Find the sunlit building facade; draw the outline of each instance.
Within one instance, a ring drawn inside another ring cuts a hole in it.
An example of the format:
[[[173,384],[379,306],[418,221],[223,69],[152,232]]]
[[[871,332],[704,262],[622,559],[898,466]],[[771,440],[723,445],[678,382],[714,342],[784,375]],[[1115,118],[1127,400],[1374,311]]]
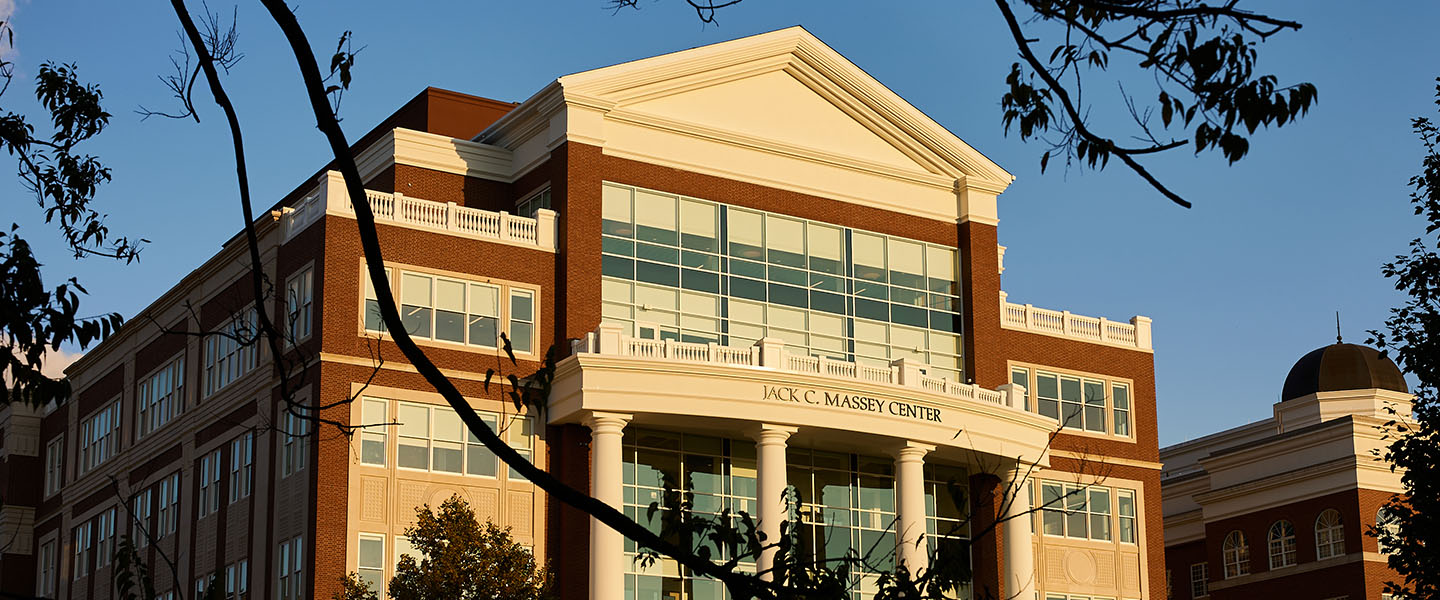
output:
[[[790,521],[802,556],[821,562],[859,556],[849,594],[865,600],[884,571],[925,571],[932,550],[967,545],[975,579],[953,595],[1083,600],[1157,599],[1165,594],[1151,328],[1144,316],[1118,322],[1011,302],[1001,290],[1000,196],[1013,177],[801,28],[793,28],[561,77],[518,105],[428,89],[354,145],[404,326],[505,440],[552,474],[659,531],[669,493],[699,516],[750,515],[771,540]],[[213,576],[236,598],[328,598],[350,571],[384,588],[400,555],[413,553],[403,534],[417,507],[459,495],[553,567],[558,595],[567,600],[701,600],[726,597],[721,587],[668,559],[637,561],[637,545],[541,492],[481,446],[388,340],[362,260],[352,207],[337,173],[327,167],[281,200],[257,224],[266,275],[281,292],[265,300],[295,338],[282,350],[297,366],[282,389],[268,349],[160,330],[248,332],[255,320],[244,238],[238,237],[69,370],[78,391],[73,401],[30,414],[12,409],[3,441],[10,490],[27,474],[45,488],[6,506],[0,523],[26,540],[0,555],[2,589],[60,598],[106,598],[116,536],[146,536],[146,558],[180,557],[174,569],[154,569],[162,591],[200,587]],[[553,347],[559,361],[546,409],[516,408],[488,369],[527,376]],[[718,562],[737,557],[737,548],[686,538]],[[774,558],[769,551],[741,559],[740,569],[766,571]],[[327,422],[387,425],[340,436]],[[295,417],[291,401],[319,409],[320,421]],[[501,332],[513,343],[516,365],[499,351]]]

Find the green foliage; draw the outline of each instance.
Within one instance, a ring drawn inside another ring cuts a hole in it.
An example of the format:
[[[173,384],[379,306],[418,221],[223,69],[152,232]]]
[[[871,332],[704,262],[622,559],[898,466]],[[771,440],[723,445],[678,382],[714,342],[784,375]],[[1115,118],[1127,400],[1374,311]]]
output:
[[[341,589],[331,595],[333,600],[378,600],[378,593],[370,587],[370,583],[362,578],[356,572],[352,572],[341,578]]]
[[[111,180],[110,170],[95,157],[78,152],[78,146],[103,131],[112,116],[101,107],[102,94],[96,86],[79,81],[75,65],[57,65],[49,62],[42,64],[36,77],[35,97],[49,114],[51,134],[41,135],[23,114],[0,110],[0,148],[17,160],[17,175],[24,186],[35,195],[48,223],[55,223],[75,256],[98,255],[130,262],[136,259],[144,241],[112,236],[101,215],[90,206],[100,185]],[[18,401],[33,405],[65,400],[71,391],[67,382],[50,378],[41,373],[46,352],[67,343],[77,343],[82,349],[103,338],[120,325],[121,319],[117,313],[85,318],[78,317],[79,295],[86,291],[73,279],[49,291],[43,287],[42,267],[14,224],[8,233],[0,232],[0,371],[6,375],[4,388],[0,390],[0,402]],[[13,64],[0,58],[0,96],[10,87]],[[0,37],[14,37],[8,23],[0,21]]]
[[[426,600],[436,598],[463,600],[543,600],[552,598],[550,575],[547,568],[538,564],[531,553],[512,539],[508,529],[502,529],[488,521],[481,525],[466,502],[456,495],[442,503],[437,513],[427,505],[416,509],[416,523],[404,531],[412,546],[423,557],[418,561],[407,555],[401,558],[389,586],[389,596],[395,600]]]
[[[1433,550],[1440,545],[1440,477],[1434,466],[1440,463],[1440,253],[1440,236],[1435,235],[1440,228],[1440,129],[1427,118],[1421,117],[1412,120],[1412,129],[1426,147],[1420,173],[1411,178],[1413,211],[1426,219],[1425,235],[1412,241],[1408,253],[1383,266],[1384,275],[1394,280],[1396,288],[1410,296],[1403,306],[1392,309],[1385,332],[1372,332],[1372,342],[1396,359],[1419,384],[1415,387],[1412,414],[1408,420],[1398,415],[1386,425],[1393,440],[1383,456],[1394,468],[1403,470],[1402,482],[1405,494],[1394,497],[1386,506],[1394,522],[1393,529],[1370,529],[1382,545],[1392,549],[1389,564],[1404,580],[1386,583],[1387,590],[1402,598],[1440,598],[1440,554]],[[1436,83],[1436,104],[1440,107],[1440,83]]]

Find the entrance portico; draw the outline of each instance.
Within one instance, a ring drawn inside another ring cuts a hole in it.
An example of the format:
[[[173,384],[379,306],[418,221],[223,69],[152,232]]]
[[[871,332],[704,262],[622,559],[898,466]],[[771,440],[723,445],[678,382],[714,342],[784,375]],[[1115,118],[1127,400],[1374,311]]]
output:
[[[1046,444],[1055,422],[1023,410],[1023,389],[1012,385],[993,391],[925,376],[923,366],[901,359],[887,369],[787,354],[782,343],[767,339],[750,348],[635,339],[605,325],[577,344],[576,353],[559,364],[548,413],[551,424],[583,423],[592,428],[592,494],[619,508],[624,481],[621,442],[627,429],[686,432],[730,439],[730,444],[753,444],[755,461],[754,513],[766,541],[778,539],[781,523],[791,511],[784,500],[788,481],[787,447],[890,457],[893,462],[893,517],[894,547],[895,564],[919,576],[928,564],[925,466],[931,462],[979,470],[996,465],[1011,465],[1001,480],[1023,492],[1024,465],[1047,465]],[[619,534],[592,522],[590,600],[617,600],[624,597],[625,541]],[[1005,544],[1004,586],[1007,594],[1034,588],[1030,520],[1021,516],[1028,504],[1009,501],[1001,531]],[[756,571],[765,574],[773,564],[774,550],[767,550],[756,561]]]

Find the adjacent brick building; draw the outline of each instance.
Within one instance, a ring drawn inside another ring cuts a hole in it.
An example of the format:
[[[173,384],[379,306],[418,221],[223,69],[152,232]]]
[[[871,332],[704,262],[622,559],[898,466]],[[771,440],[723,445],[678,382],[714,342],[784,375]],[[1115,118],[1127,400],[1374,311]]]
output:
[[[1289,372],[1273,417],[1163,449],[1165,550],[1173,599],[1282,597],[1300,600],[1382,600],[1385,581],[1400,581],[1371,531],[1387,522],[1382,507],[1394,494],[1402,492],[1401,474],[1380,458],[1388,444],[1385,423],[1409,414],[1411,397],[1398,367],[1373,348],[1337,342],[1304,355]]]
[[[1150,320],[1111,321],[1013,303],[1002,293],[998,197],[1013,177],[802,29],[793,28],[558,78],[518,106],[430,88],[354,145],[405,326],[478,411],[540,466],[645,522],[665,480],[683,485],[698,512],[747,511],[770,533],[786,518],[801,521],[801,546],[821,560],[854,549],[880,549],[855,580],[854,597],[865,598],[883,569],[924,569],[928,549],[973,535],[974,590],[1007,597],[1160,599],[1165,588]],[[255,316],[247,247],[239,236],[71,368],[75,399],[34,413],[8,409],[0,464],[6,498],[0,526],[16,540],[0,558],[0,589],[59,598],[107,598],[113,540],[126,533],[155,540],[143,549],[162,590],[191,590],[214,575],[233,596],[326,599],[352,570],[383,586],[408,546],[402,534],[416,506],[460,495],[554,566],[560,597],[570,600],[719,598],[718,587],[665,560],[645,569],[631,560],[634,545],[533,488],[466,435],[453,413],[401,356],[373,311],[352,210],[337,173],[322,169],[256,222],[264,273],[277,291],[263,303],[295,336],[282,352],[297,365],[283,388],[325,420],[353,424],[399,423],[345,436],[288,408],[268,349],[186,331],[247,333]],[[492,368],[528,375],[552,346],[561,360],[546,411],[519,411],[485,375]],[[495,349],[502,330],[514,341],[515,368]]]

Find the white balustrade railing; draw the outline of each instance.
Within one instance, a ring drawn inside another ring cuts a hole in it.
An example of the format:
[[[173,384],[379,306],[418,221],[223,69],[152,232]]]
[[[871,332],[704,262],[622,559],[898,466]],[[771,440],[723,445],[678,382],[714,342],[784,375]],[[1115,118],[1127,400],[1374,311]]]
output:
[[[1001,292],[1001,322],[1003,327],[1068,338],[1149,351],[1153,350],[1151,335],[1152,320],[1142,316],[1133,317],[1128,323],[1093,317],[1072,314],[1068,311],[1059,311],[1041,308],[1028,304],[1009,303],[1006,292]]]
[[[635,338],[624,334],[621,326],[603,323],[597,330],[572,343],[573,353],[632,357],[653,360],[755,367],[793,373],[814,374],[829,377],[918,388],[925,391],[955,398],[1023,410],[1023,387],[1005,385],[999,391],[923,374],[924,365],[910,359],[897,359],[888,366],[877,366],[789,352],[781,340],[766,338],[749,347],[724,346],[714,343],[699,343]]]
[[[557,236],[556,213],[547,209],[539,210],[534,218],[461,206],[451,202],[439,202],[410,197],[401,194],[366,190],[366,199],[377,221],[399,226],[441,232],[449,234],[554,250]],[[339,174],[332,171],[322,176],[316,190],[293,206],[282,209],[286,239],[291,238],[326,213],[354,217],[354,210]]]

